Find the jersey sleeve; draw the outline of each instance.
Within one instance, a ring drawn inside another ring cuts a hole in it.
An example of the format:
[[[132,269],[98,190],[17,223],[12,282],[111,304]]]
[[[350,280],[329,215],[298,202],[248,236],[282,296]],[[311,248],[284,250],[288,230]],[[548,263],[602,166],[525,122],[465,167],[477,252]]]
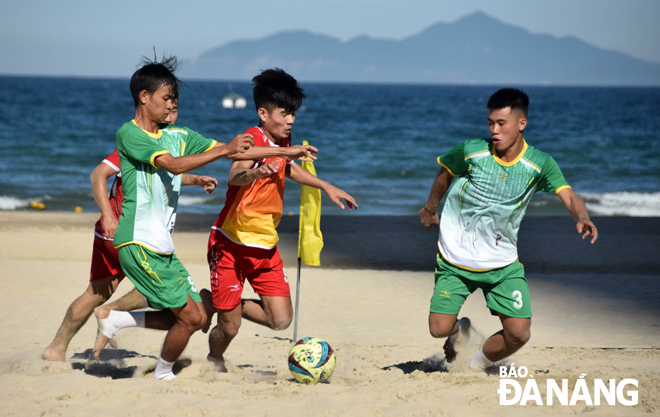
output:
[[[557,163],[552,157],[548,157],[548,158],[543,165],[541,171],[541,176],[538,187],[538,191],[549,192],[553,192],[557,194],[562,190],[570,187],[564,177]]]
[[[119,152],[123,155],[129,158],[142,163],[148,163],[158,168],[155,162],[155,158],[170,152],[166,149],[150,140],[146,134],[141,134],[136,130],[132,130],[125,132],[118,132],[117,137],[117,147]]]
[[[115,172],[119,172],[120,170],[120,161],[117,148],[116,150],[115,148],[114,152],[107,156],[102,162],[111,167]]]
[[[459,144],[454,147],[449,151],[437,159],[438,163],[446,169],[453,176],[459,176],[465,173],[468,169],[468,165],[465,160],[465,142]]]
[[[198,133],[187,128],[183,128],[187,134],[184,139],[186,144],[184,150],[184,155],[189,155],[198,154],[206,152],[211,149],[216,145],[217,141],[209,138],[204,137]]]

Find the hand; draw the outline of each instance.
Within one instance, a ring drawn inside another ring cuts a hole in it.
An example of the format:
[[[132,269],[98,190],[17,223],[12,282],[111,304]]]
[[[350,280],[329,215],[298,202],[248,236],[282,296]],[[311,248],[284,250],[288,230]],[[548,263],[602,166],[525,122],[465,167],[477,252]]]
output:
[[[318,151],[315,147],[308,145],[296,145],[285,148],[285,157],[290,160],[296,160],[311,161],[317,159],[316,155]]]
[[[118,221],[114,215],[110,215],[112,216],[104,216],[103,219],[104,236],[108,238],[113,239],[115,235],[118,223]]]
[[[431,228],[438,228],[439,224],[439,218],[437,214],[430,211],[425,206],[419,211],[419,215],[421,222],[424,226],[426,230],[431,230]]]
[[[592,236],[591,242],[592,244],[597,240],[598,236],[598,232],[596,226],[588,219],[580,219],[576,225],[577,233],[583,233],[582,240],[589,236]]]
[[[230,142],[225,145],[228,151],[227,158],[232,159],[236,156],[246,152],[248,150],[254,145],[254,139],[253,135],[249,134],[242,134],[233,138]]]
[[[207,194],[211,194],[217,186],[218,182],[215,178],[207,176],[197,176],[195,179],[195,184],[201,187],[203,187]]]
[[[255,170],[255,175],[256,179],[263,178],[275,174],[279,171],[280,165],[276,162],[272,161],[262,165]]]
[[[346,208],[341,201],[343,198],[351,211],[354,207],[357,211],[358,206],[354,199],[349,194],[338,188],[331,185],[326,189],[327,196],[328,195],[332,201],[342,209]]]

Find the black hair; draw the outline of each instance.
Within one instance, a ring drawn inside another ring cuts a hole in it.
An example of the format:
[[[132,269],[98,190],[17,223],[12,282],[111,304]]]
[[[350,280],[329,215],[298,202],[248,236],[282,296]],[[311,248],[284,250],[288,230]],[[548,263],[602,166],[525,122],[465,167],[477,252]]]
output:
[[[298,110],[302,104],[303,100],[307,97],[295,78],[290,75],[280,68],[266,69],[252,79],[253,85],[253,95],[256,109],[265,108],[269,113],[278,107],[292,113]]]
[[[180,67],[181,63],[176,56],[164,57],[158,62],[154,51],[154,59],[152,60],[143,56],[139,64],[140,68],[132,75],[130,82],[130,89],[136,108],[138,107],[139,99],[139,93],[145,89],[151,96],[160,88],[167,85],[171,87],[172,94],[174,99],[178,99],[179,95],[179,87],[184,86],[183,82],[177,78],[174,74]]]
[[[526,119],[527,117],[529,105],[529,99],[528,95],[519,89],[511,88],[502,88],[492,95],[489,99],[486,107],[491,111],[510,107],[511,111],[516,110],[521,110]]]

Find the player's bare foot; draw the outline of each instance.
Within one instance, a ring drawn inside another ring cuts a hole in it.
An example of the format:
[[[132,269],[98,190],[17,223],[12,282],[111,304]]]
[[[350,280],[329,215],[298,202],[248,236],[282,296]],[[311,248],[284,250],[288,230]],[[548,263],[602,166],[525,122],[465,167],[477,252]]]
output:
[[[459,331],[455,334],[447,338],[443,348],[447,362],[452,363],[456,358],[457,353],[456,349],[463,346],[468,341],[469,337],[469,333],[471,325],[470,319],[466,317],[459,319]]]
[[[66,362],[65,353],[63,351],[53,348],[49,345],[43,352],[41,356],[43,360],[54,361]]]
[[[93,355],[94,359],[99,359],[100,355],[102,351],[105,347],[112,339],[112,335],[108,336],[103,333],[107,333],[105,326],[105,320],[109,317],[110,311],[102,307],[98,307],[94,309],[94,314],[97,320],[98,327],[96,340],[94,349],[93,350]]]
[[[209,354],[206,359],[213,364],[215,368],[216,371],[222,373],[227,373],[228,371],[227,366],[226,368],[225,360],[212,357]]]
[[[210,318],[204,325],[201,330],[202,332],[206,334],[209,330],[212,324],[212,322]]]
[[[215,309],[212,302],[212,295],[209,290],[204,288],[204,289],[200,290],[200,297],[202,298],[202,302],[207,314],[207,321],[202,328],[202,332],[206,334],[209,330],[211,326],[212,322],[213,315],[215,314]]]

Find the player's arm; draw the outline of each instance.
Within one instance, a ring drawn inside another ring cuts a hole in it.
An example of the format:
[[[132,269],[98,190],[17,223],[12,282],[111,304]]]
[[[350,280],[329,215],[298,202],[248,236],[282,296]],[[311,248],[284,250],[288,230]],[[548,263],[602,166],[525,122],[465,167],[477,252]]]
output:
[[[202,187],[206,192],[208,194],[212,193],[216,187],[218,183],[217,179],[207,176],[202,176],[194,174],[189,174],[185,173],[187,174],[182,174],[182,186],[192,185],[196,185]]]
[[[198,168],[223,157],[234,159],[251,148],[254,144],[254,137],[250,134],[242,134],[235,137],[228,143],[223,143],[217,142],[213,148],[205,152],[196,154],[186,155],[175,157],[168,153],[164,153],[156,157],[154,161],[156,166],[162,168],[175,175],[181,174]]]
[[[352,196],[331,184],[316,177],[300,166],[294,163],[292,163],[287,165],[286,170],[287,177],[300,184],[310,186],[325,191],[326,193],[334,203],[342,209],[344,209],[344,205],[340,200],[344,200],[350,211],[354,208],[358,210],[358,206]]]
[[[94,198],[103,216],[103,225],[105,236],[109,238],[114,238],[118,222],[118,220],[115,216],[110,203],[108,195],[107,179],[116,174],[116,171],[107,164],[102,162],[94,169],[90,176],[90,179]]]
[[[291,160],[300,160],[311,161],[317,159],[316,155],[318,152],[317,148],[309,145],[294,145],[287,147],[254,146],[245,152],[236,156],[234,160],[250,160],[254,161],[267,158],[285,158]]]
[[[573,219],[577,222],[576,227],[578,233],[583,233],[582,238],[584,239],[589,236],[592,236],[591,242],[592,244],[598,239],[598,232],[596,227],[589,218],[586,206],[582,199],[574,193],[572,189],[568,188],[564,188],[557,194]]]
[[[450,186],[454,176],[443,166],[440,170],[433,183],[429,197],[423,208],[419,211],[419,215],[421,222],[428,231],[433,227],[437,228],[439,225],[439,218],[437,212],[437,207]]]
[[[253,168],[256,162],[253,160],[235,160],[233,163],[228,175],[228,181],[230,185],[241,186],[250,184],[257,179],[272,175],[278,172],[279,168],[279,164],[276,162],[269,162],[257,168]]]

